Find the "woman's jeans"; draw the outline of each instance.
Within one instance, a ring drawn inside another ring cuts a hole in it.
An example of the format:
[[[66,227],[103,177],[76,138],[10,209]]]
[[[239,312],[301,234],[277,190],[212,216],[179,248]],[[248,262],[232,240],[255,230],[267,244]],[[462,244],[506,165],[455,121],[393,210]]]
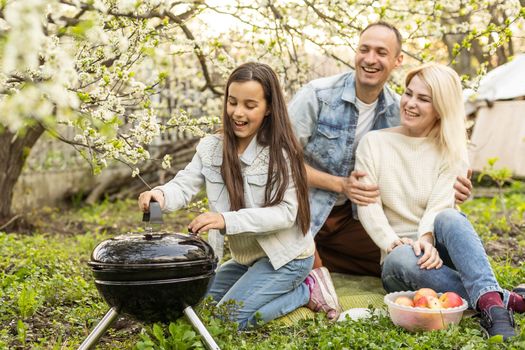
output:
[[[239,303],[231,319],[239,324],[239,329],[244,329],[250,324],[254,325],[260,320],[267,322],[284,315],[308,303],[310,294],[308,286],[303,282],[313,267],[313,257],[293,260],[277,270],[273,268],[268,258],[266,257],[258,260],[251,266],[242,265],[232,260],[228,261],[219,267],[208,292],[219,305],[231,299]]]
[[[464,215],[453,209],[446,209],[435,218],[434,231],[436,246],[444,265],[438,269],[421,269],[417,263],[418,258],[410,245],[403,245],[394,249],[385,259],[382,269],[382,280],[385,290],[389,292],[411,290],[415,290],[425,287],[431,288],[438,292],[454,291],[469,302],[469,306],[475,310],[480,296],[488,292],[495,291],[502,293],[504,305],[508,303],[509,292],[502,289],[497,282],[480,239],[471,224]]]

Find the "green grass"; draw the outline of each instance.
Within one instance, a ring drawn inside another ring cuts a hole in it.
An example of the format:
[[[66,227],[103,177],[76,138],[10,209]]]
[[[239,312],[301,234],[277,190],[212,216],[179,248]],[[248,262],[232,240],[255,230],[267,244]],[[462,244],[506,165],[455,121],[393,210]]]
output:
[[[96,206],[82,208],[71,211],[45,210],[34,220],[41,223],[31,235],[0,233],[0,349],[76,349],[109,308],[97,293],[87,262],[95,245],[104,239],[129,230],[142,230],[141,218],[133,200],[111,204],[106,202]],[[502,343],[500,339],[484,340],[476,319],[464,319],[460,325],[446,330],[421,333],[409,333],[393,325],[388,317],[375,316],[371,319],[330,324],[320,314],[315,320],[303,321],[291,327],[272,324],[240,333],[235,330],[235,325],[223,322],[215,316],[225,312],[205,303],[197,310],[221,349],[525,349],[525,332],[510,342]],[[143,324],[122,318],[99,341],[97,349],[204,349],[199,336],[183,318],[171,324]],[[481,234],[487,240],[503,239],[509,234],[499,222],[498,203],[492,200],[478,199],[463,205],[477,229],[491,226]],[[509,288],[525,280],[525,266],[523,260],[518,264],[498,258],[493,263],[498,279],[503,286]],[[517,224],[523,225],[525,194],[518,191],[509,194],[507,198],[515,212],[513,217]],[[176,213],[166,219],[166,228],[174,231],[182,230],[194,214]],[[525,317],[516,314],[516,320],[521,329],[525,328]],[[512,234],[523,247],[525,240],[522,232]]]

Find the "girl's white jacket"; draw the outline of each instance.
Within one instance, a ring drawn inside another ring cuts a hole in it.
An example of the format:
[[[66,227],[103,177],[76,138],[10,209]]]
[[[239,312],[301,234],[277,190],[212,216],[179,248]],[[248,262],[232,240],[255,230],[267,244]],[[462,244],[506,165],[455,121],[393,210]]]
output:
[[[164,211],[173,211],[187,206],[205,183],[210,211],[222,213],[226,225],[224,230],[209,230],[209,241],[220,259],[223,253],[224,235],[254,235],[269,259],[274,269],[278,269],[308,250],[313,251],[313,238],[309,231],[305,236],[296,224],[296,219],[298,207],[295,185],[291,178],[283,199],[278,205],[263,208],[266,182],[268,177],[269,149],[258,144],[255,136],[240,158],[241,164],[246,208],[236,211],[230,211],[229,196],[219,169],[222,163],[222,136],[212,135],[202,139],[198,145],[196,153],[191,162],[170,181],[164,185],[154,188],[160,190],[164,193],[165,201]]]

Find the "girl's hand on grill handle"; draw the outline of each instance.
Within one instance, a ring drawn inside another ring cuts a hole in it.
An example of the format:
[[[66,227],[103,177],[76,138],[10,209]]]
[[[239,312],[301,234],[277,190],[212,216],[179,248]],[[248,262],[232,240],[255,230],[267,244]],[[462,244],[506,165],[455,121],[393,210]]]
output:
[[[146,191],[141,193],[138,198],[138,203],[140,210],[144,212],[148,212],[150,203],[152,200],[158,202],[162,210],[164,208],[165,202],[164,195],[162,191],[161,190],[157,190],[153,189],[155,190]]]

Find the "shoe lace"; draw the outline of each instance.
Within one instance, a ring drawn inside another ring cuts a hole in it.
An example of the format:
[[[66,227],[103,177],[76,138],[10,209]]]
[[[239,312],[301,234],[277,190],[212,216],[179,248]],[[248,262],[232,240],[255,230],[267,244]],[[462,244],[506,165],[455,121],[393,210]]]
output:
[[[490,314],[487,310],[483,310],[482,315],[480,322],[481,325],[485,328],[492,328],[494,324],[494,320]],[[515,327],[515,322],[513,312],[512,310],[508,310],[507,316],[508,315],[509,316],[509,320],[512,327]],[[504,323],[506,321],[502,320],[498,322],[500,323]]]
[[[480,324],[485,328],[488,329],[492,327],[493,326],[493,322],[492,318],[487,310],[483,310],[481,316]]]

